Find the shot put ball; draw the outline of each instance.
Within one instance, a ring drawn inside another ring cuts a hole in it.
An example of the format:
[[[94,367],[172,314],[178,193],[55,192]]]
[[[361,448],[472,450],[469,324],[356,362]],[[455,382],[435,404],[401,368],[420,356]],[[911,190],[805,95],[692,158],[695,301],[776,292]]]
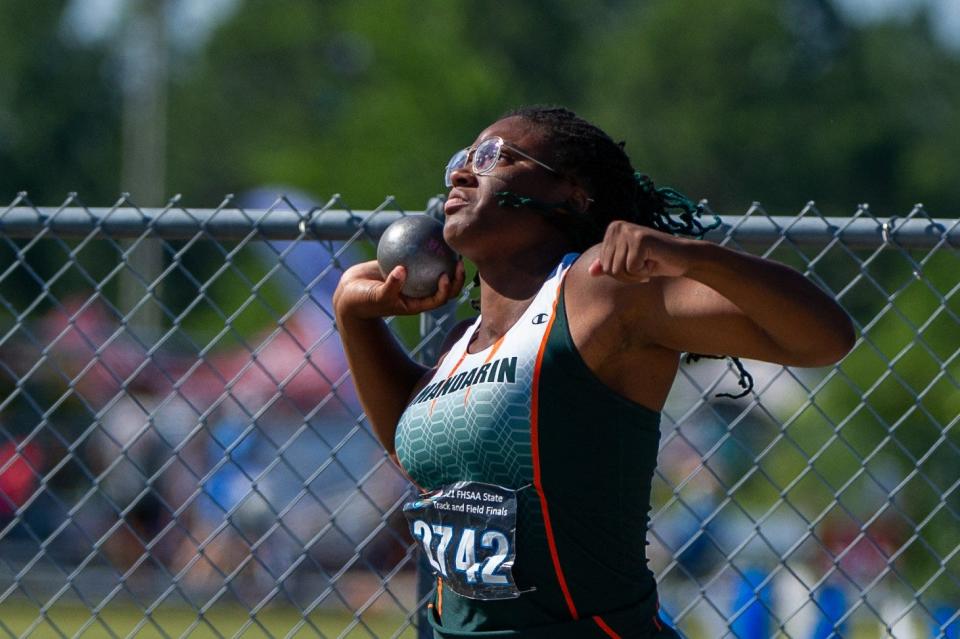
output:
[[[437,291],[438,279],[444,272],[453,280],[458,259],[456,254],[443,240],[443,224],[437,220],[426,215],[414,215],[401,218],[389,225],[379,240],[377,251],[377,258],[381,272],[385,278],[398,265],[403,265],[408,273],[401,293],[409,297],[418,298],[431,296]]]

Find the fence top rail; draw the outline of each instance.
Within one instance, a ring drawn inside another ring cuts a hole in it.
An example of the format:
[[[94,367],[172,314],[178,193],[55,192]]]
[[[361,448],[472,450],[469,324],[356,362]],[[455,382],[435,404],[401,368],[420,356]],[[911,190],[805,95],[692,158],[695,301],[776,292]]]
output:
[[[189,239],[202,232],[212,239],[234,240],[251,239],[291,240],[296,239],[346,240],[359,236],[377,239],[389,224],[402,216],[430,214],[434,211],[356,210],[317,208],[307,210],[218,208],[213,209],[114,207],[52,207],[12,206],[0,211],[0,233],[9,237],[33,237],[45,232],[61,237],[85,237],[93,233],[115,238],[130,238],[145,235],[166,239]],[[943,245],[960,248],[960,219],[932,218],[922,215],[881,219],[860,210],[851,217],[826,217],[811,213],[792,216],[770,215],[752,210],[742,215],[720,215],[721,225],[707,234],[706,239],[720,241],[729,238],[742,246],[766,246],[783,237],[802,246],[822,246],[836,239],[853,248],[874,248],[883,244],[920,249]]]

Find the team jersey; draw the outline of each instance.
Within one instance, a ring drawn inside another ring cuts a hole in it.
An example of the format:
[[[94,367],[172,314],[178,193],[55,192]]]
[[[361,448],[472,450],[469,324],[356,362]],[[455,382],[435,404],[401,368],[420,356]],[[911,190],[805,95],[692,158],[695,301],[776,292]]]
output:
[[[425,387],[413,397],[398,423],[395,442],[399,462],[419,488],[427,492],[462,481],[491,483],[517,491],[516,556],[512,574],[522,594],[518,598],[489,601],[462,597],[440,583],[430,617],[437,637],[615,637],[674,636],[658,617],[655,579],[647,567],[645,550],[650,493],[659,440],[659,414],[618,394],[599,380],[578,354],[568,328],[562,285],[564,276],[577,255],[565,255],[516,324],[491,347],[475,353],[466,352],[481,318],[452,346]]]

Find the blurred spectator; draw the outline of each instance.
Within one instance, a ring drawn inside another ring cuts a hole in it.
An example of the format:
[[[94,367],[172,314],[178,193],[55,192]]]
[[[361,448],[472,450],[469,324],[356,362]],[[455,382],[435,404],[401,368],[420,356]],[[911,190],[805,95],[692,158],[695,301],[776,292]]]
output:
[[[947,606],[940,606],[934,609],[930,637],[941,637],[944,639],[960,639],[960,619],[958,619],[958,608]]]
[[[189,522],[190,536],[179,549],[178,564],[187,565],[202,545],[203,556],[186,575],[187,583],[197,588],[208,589],[220,584],[223,576],[237,569],[254,546],[258,546],[258,562],[248,562],[249,569],[241,574],[256,577],[262,573],[258,565],[268,551],[267,545],[259,542],[274,519],[274,513],[264,492],[264,484],[260,475],[271,459],[272,447],[264,445],[261,431],[256,427],[249,429],[250,421],[231,415],[222,417],[211,429],[206,440],[204,468],[215,470],[202,481],[203,494],[194,500]]]
[[[148,385],[134,384],[104,413],[89,439],[86,450],[91,470],[97,475],[106,504],[100,528],[105,530],[115,518],[123,518],[127,524],[110,537],[106,547],[107,553],[119,566],[128,567],[145,551],[145,544],[153,541],[173,515],[177,507],[194,482],[181,466],[189,456],[189,449],[184,447],[188,435],[196,422],[196,415],[184,401],[175,395],[166,399],[155,396]],[[163,545],[150,550],[159,559],[163,559]],[[175,456],[174,472],[166,472]]]
[[[765,639],[771,636],[773,602],[772,587],[767,575],[763,570],[756,568],[750,568],[740,572],[740,578],[736,585],[736,592],[730,616],[737,615],[731,625],[732,632],[739,639]]]
[[[39,488],[39,479],[44,461],[44,454],[34,440],[24,444],[22,439],[8,440],[0,444],[0,526],[4,525],[14,518],[18,509],[30,499]]]
[[[814,631],[812,639],[826,639],[846,636],[847,625],[846,621],[842,621],[847,611],[847,598],[843,589],[837,585],[828,583],[821,588],[816,596],[816,602],[820,612],[820,619]]]

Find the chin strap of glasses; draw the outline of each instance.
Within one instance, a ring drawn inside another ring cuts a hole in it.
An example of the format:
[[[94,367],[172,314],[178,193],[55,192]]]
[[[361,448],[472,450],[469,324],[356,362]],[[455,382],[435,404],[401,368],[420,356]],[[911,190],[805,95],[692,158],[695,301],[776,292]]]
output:
[[[499,206],[515,208],[529,208],[541,213],[550,221],[558,225],[561,230],[568,234],[575,243],[586,236],[597,236],[597,241],[602,238],[603,232],[596,220],[590,215],[573,207],[566,202],[549,202],[507,191],[495,192]]]
[[[531,208],[546,213],[554,213],[559,211],[578,216],[582,216],[581,212],[575,209],[565,202],[548,202],[534,198],[517,194],[510,191],[502,191],[494,193],[496,194],[498,205],[502,207],[523,208]]]

